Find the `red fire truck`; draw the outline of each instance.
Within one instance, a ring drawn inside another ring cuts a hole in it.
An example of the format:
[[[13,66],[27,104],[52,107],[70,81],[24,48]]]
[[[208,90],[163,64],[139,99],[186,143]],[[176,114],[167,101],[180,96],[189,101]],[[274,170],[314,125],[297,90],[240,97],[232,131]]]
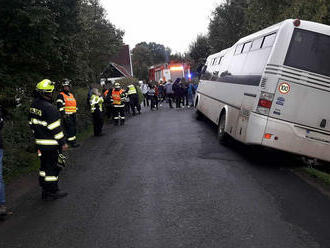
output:
[[[158,82],[162,79],[164,81],[172,80],[173,81],[178,78],[184,78],[189,81],[191,80],[190,65],[186,63],[181,63],[169,62],[171,63],[166,63],[158,65],[151,66],[149,69],[149,80]]]

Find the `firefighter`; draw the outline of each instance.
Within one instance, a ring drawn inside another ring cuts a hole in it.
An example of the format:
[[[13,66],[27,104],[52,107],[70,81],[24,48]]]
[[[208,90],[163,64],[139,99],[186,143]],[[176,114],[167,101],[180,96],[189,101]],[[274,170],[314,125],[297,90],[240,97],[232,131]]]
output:
[[[136,86],[132,84],[129,84],[127,88],[127,94],[129,98],[130,104],[130,108],[131,106],[133,116],[135,116],[136,112],[135,111],[135,106],[139,114],[141,114],[141,105],[140,107],[137,91]]]
[[[62,122],[65,133],[67,139],[67,143],[72,147],[75,148],[80,146],[76,141],[76,120],[77,104],[76,100],[74,96],[70,91],[70,89],[71,85],[69,80],[68,79],[64,79],[62,85],[63,89],[57,97],[56,104],[57,102],[57,107],[62,117]]]
[[[92,93],[90,100],[90,107],[93,118],[94,136],[102,136],[102,130],[104,121],[103,116],[103,104],[104,100],[99,91],[97,88],[93,88],[91,93]]]
[[[126,95],[123,89],[122,90],[119,83],[115,83],[114,88],[111,95],[112,99],[112,103],[114,108],[114,124],[117,125],[118,125],[120,121],[120,125],[124,125],[125,121],[125,109],[124,99],[126,96]]]
[[[60,151],[64,151],[68,149],[62,127],[61,126],[61,116],[56,107],[52,104],[54,88],[55,83],[54,83],[47,79],[45,79],[36,85],[35,95],[29,113],[29,122],[30,126],[33,131],[36,145],[38,150],[38,154],[41,162],[39,174],[39,182],[42,189],[42,200],[55,200],[66,196],[69,194],[59,190],[58,185],[60,167],[57,166],[59,154]]]

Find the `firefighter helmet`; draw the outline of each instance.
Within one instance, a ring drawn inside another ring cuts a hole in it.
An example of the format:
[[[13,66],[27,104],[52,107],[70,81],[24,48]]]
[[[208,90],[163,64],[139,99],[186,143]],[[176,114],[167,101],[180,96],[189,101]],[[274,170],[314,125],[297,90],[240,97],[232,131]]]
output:
[[[47,79],[45,79],[43,80],[36,85],[36,90],[41,93],[52,93],[54,91],[55,87],[55,83]]]
[[[114,85],[115,89],[120,89],[120,84],[119,83],[115,83]]]
[[[65,86],[71,87],[71,81],[68,79],[64,79],[62,83],[63,88]]]

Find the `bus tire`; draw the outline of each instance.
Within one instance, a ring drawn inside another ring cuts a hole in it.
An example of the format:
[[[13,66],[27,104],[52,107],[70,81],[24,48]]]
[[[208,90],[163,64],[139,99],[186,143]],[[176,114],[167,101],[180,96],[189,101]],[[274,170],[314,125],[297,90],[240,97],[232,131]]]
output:
[[[194,113],[195,119],[199,121],[200,121],[204,118],[203,117],[202,113],[198,110],[196,109]]]
[[[219,121],[217,135],[218,142],[222,145],[227,145],[228,143],[228,135],[225,131],[226,127],[226,116],[225,112],[222,112]]]

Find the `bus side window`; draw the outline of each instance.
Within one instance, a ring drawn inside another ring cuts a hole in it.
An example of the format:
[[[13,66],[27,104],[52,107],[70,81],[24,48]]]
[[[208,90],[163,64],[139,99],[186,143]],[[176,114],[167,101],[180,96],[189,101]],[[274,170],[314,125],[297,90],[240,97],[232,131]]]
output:
[[[249,42],[245,43],[243,48],[242,53],[245,53],[249,51],[251,46],[252,42]]]
[[[262,48],[267,47],[271,47],[273,44],[275,40],[276,34],[277,33],[273,33],[273,34],[265,36],[264,41],[262,45]]]
[[[207,67],[207,65],[205,65],[202,67],[201,74],[205,74]]]
[[[239,44],[239,46],[238,44],[235,51],[235,55],[238,54],[240,54],[242,52],[243,44]]]
[[[223,57],[222,55],[219,59],[218,64],[220,64],[223,58]]]
[[[260,49],[263,41],[264,37],[261,37],[261,38],[254,40],[252,44],[250,51],[251,49],[251,51]]]

